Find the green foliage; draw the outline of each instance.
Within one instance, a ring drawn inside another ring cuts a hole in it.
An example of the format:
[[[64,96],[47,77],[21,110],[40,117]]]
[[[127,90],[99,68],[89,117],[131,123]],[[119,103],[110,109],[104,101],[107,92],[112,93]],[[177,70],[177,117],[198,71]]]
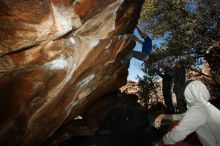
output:
[[[219,53],[220,41],[220,34],[218,29],[216,28],[220,26],[220,0],[194,0],[194,3],[191,3],[187,0],[145,0],[142,10],[139,26],[154,38],[162,37],[166,41],[158,48],[154,48],[153,54],[150,57],[148,62],[144,65],[146,69],[143,69],[146,75],[143,79],[140,79],[140,83],[143,93],[146,93],[145,88],[149,88],[149,92],[154,85],[153,80],[155,77],[158,67],[165,60],[169,60],[172,64],[176,60],[180,59],[184,61],[186,67],[196,66],[202,64],[204,60],[208,62],[213,69],[218,69],[220,65],[220,57]],[[189,9],[190,6],[195,8],[193,9]]]
[[[157,76],[155,68],[143,68],[143,70],[145,73],[145,75],[140,79],[138,84],[140,88],[140,92],[139,94],[143,103],[146,108],[150,107],[150,104],[153,104],[151,103],[149,103],[152,96],[152,93],[156,90],[157,86],[156,87],[155,81],[157,80]]]
[[[190,10],[185,7],[190,4],[184,1],[176,0],[146,0],[143,7],[142,14],[141,12],[140,26],[153,36],[153,38],[164,37],[166,41],[166,44],[162,44],[167,48],[166,52],[167,56],[186,57],[191,60],[190,64],[194,64],[198,58],[205,57],[207,51],[210,47],[219,42],[219,38],[220,36],[218,31],[216,31],[216,26],[219,21],[220,15],[220,0],[197,0],[198,3],[195,3],[196,10]]]

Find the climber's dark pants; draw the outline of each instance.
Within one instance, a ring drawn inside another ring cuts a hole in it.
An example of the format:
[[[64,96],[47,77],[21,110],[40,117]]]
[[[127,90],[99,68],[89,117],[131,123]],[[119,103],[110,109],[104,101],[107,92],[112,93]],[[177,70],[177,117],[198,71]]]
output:
[[[171,88],[170,90],[164,91],[163,92],[164,100],[167,107],[167,109],[169,113],[170,114],[176,113],[174,112],[176,111],[174,106],[173,103],[172,99],[172,95]]]
[[[174,92],[176,95],[177,107],[178,113],[183,113],[187,110],[186,101],[181,90],[178,91],[178,90]]]
[[[149,57],[146,53],[132,50],[131,52],[132,56],[133,57],[134,57],[139,60],[146,61],[147,61]]]

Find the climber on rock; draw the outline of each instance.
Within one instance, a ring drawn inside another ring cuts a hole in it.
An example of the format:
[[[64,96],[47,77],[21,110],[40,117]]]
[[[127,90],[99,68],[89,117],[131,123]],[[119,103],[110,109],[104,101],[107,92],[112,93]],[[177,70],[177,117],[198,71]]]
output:
[[[152,39],[144,33],[137,27],[136,27],[138,31],[138,32],[140,35],[144,40],[145,41],[140,40],[138,37],[133,34],[127,35],[127,37],[131,39],[136,41],[142,45],[142,51],[138,51],[132,50],[126,55],[124,61],[123,59],[122,64],[125,63],[126,63],[133,57],[134,57],[139,60],[141,60],[145,62],[148,60],[150,53],[151,55],[152,49]]]

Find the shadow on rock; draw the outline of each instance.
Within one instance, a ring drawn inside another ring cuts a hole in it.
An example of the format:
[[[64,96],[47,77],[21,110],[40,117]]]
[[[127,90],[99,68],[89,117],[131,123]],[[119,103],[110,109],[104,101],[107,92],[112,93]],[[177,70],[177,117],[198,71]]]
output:
[[[129,99],[137,99],[132,96],[124,95],[120,94],[119,98],[115,104],[110,108],[104,109],[109,111],[107,113],[103,118],[99,124],[99,126],[95,129],[92,135],[82,136],[75,136],[66,141],[59,144],[59,146],[104,146],[149,146],[154,142],[160,139],[164,134],[167,130],[167,125],[163,125],[160,130],[155,129],[152,124],[155,117],[161,112],[161,107],[160,105],[153,110],[148,111],[143,107],[135,101]],[[97,112],[96,115],[99,113],[101,112]]]
[[[154,141],[158,140],[164,134],[159,131],[153,128],[149,122],[148,117],[148,112],[143,108],[131,105],[132,104],[128,104],[112,109],[107,116],[103,121],[98,129],[94,135],[86,139],[82,146],[135,146],[133,145],[144,146],[151,145],[151,142]]]

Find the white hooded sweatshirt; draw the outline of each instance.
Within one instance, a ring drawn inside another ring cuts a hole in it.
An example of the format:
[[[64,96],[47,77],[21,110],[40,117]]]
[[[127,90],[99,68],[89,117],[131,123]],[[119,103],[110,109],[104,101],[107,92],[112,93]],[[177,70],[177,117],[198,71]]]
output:
[[[183,119],[181,120],[179,124],[164,136],[163,139],[164,144],[173,144],[177,142],[179,142],[185,139],[187,135],[191,134],[192,132],[196,132],[197,135],[201,143],[205,146],[220,146],[220,112],[218,109],[208,102],[210,96],[209,92],[204,84],[200,81],[196,80],[189,83],[186,88],[184,94],[185,97],[187,102],[188,109],[184,115]]]

